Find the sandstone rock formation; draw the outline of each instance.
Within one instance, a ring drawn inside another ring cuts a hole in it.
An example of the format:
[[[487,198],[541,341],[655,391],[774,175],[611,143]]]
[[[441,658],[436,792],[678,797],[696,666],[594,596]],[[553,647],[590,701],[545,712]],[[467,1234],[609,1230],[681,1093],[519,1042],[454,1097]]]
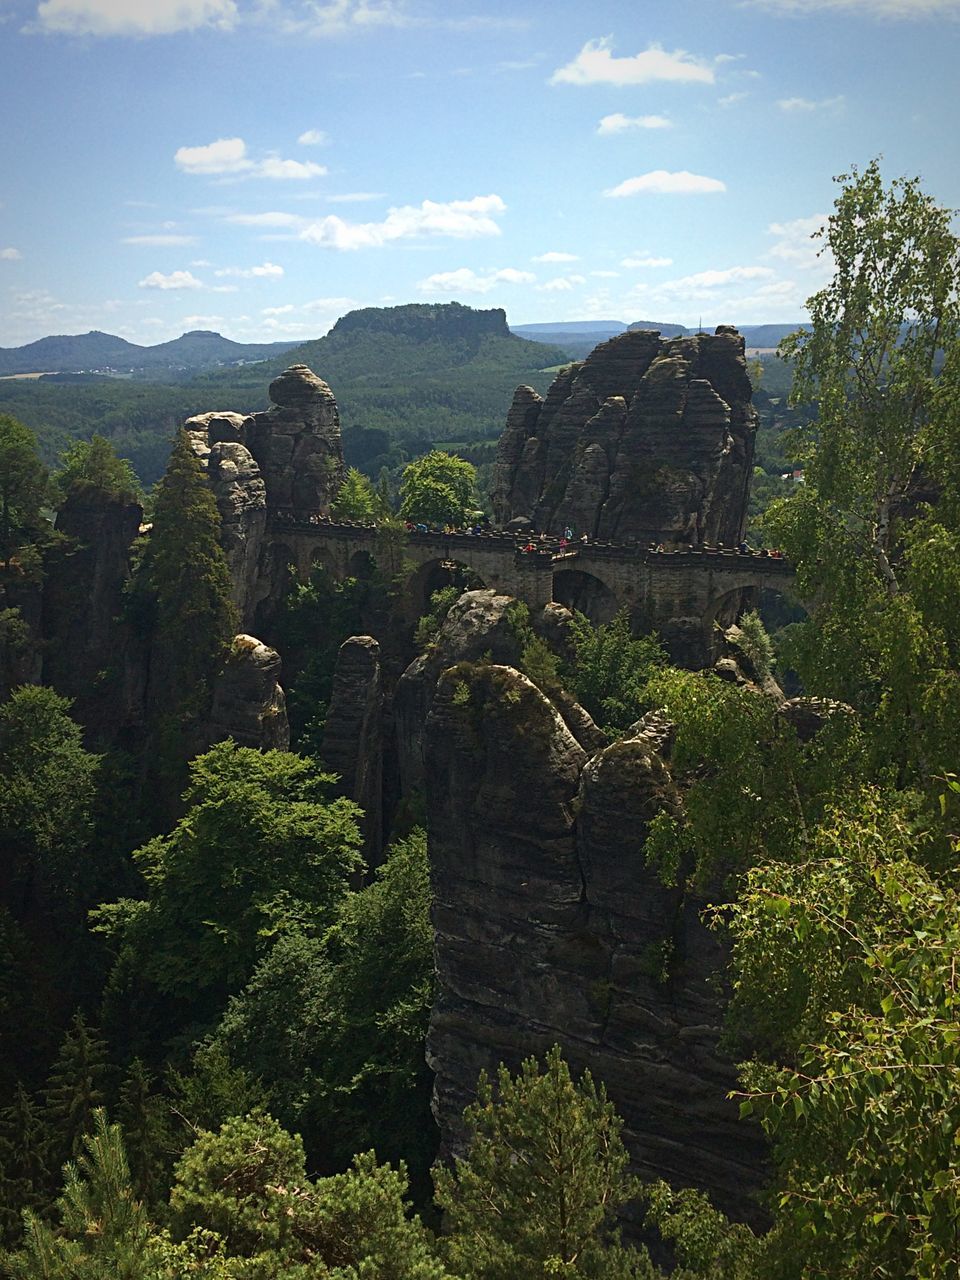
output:
[[[278,683],[282,663],[278,653],[250,635],[240,634],[235,637],[226,663],[214,682],[212,707],[207,728],[207,740],[212,743],[231,737],[241,746],[265,750],[274,749],[289,750],[290,733],[283,690]]]
[[[463,1140],[461,1114],[481,1068],[491,1071],[501,1059],[515,1068],[524,1057],[560,1042],[574,1069],[589,1068],[605,1085],[625,1123],[625,1139],[637,1173],[706,1188],[726,1210],[748,1215],[763,1161],[759,1141],[737,1124],[736,1108],[725,1099],[735,1073],[718,1049],[721,1004],[715,984],[723,963],[719,943],[699,920],[704,901],[662,883],[644,860],[645,835],[655,814],[676,807],[679,797],[662,750],[669,750],[670,729],[654,718],[635,727],[634,736],[587,754],[549,701],[518,671],[498,665],[460,663],[441,674],[427,722],[428,819],[434,889],[438,990],[429,1033],[428,1058],[436,1073],[435,1107],[445,1146],[456,1152]]]
[[[206,413],[187,420],[184,425],[196,454],[206,467],[222,519],[221,542],[228,558],[234,597],[243,625],[253,626],[259,602],[278,592],[277,575],[283,572],[264,537],[268,509],[300,519],[327,512],[345,477],[339,418],[336,401],[328,385],[303,364],[290,367],[270,384],[271,409],[248,416],[231,412]]]
[[[363,854],[369,868],[379,863],[383,837],[383,738],[382,727],[383,705],[379,643],[370,636],[352,636],[345,641],[338,652],[332,691],[324,727],[321,759],[325,768],[339,775],[337,793],[353,800],[364,809],[364,817],[361,826],[364,839]]]
[[[594,538],[617,541],[735,544],[742,537],[756,426],[742,339],[734,329],[722,325],[715,334],[662,340],[654,330],[630,331],[598,346],[585,361],[560,372],[544,400],[528,387],[518,387],[498,449],[492,497],[495,518],[501,525],[516,517],[530,517],[538,529],[559,535],[567,525]]]
[[[254,414],[247,427],[247,443],[263,474],[271,508],[286,508],[299,515],[327,512],[345,477],[339,415],[334,395],[328,385],[305,365],[293,365],[270,384],[269,393],[272,405],[265,413]]]

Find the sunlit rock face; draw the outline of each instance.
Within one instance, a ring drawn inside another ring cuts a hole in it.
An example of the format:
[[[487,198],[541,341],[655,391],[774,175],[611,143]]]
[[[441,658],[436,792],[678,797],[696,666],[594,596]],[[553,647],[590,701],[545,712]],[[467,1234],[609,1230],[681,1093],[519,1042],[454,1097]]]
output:
[[[238,745],[263,750],[289,750],[290,736],[284,693],[280,684],[281,660],[277,652],[253,636],[241,634],[235,637],[225,664],[214,680],[212,706],[207,727],[207,736],[210,744],[231,737]]]
[[[585,361],[562,370],[543,400],[528,387],[518,387],[498,449],[492,496],[495,518],[501,524],[519,516],[530,517],[538,529],[559,535],[566,527],[600,540],[735,544],[743,534],[756,426],[742,338],[735,330],[721,325],[715,334],[664,340],[653,330],[630,331],[598,346]]]
[[[335,398],[329,386],[305,365],[292,365],[269,385],[270,409],[251,415],[220,411],[197,415],[183,424],[195,452],[205,466],[221,517],[221,541],[230,569],[233,597],[244,625],[253,626],[258,603],[279,591],[277,567],[264,538],[269,511],[281,512],[295,520],[327,513],[345,477],[339,415]]]

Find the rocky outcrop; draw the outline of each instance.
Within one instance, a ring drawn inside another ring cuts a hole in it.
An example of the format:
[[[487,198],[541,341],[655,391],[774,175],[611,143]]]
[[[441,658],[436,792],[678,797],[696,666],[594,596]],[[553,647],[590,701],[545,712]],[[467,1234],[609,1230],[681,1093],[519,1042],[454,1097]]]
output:
[[[337,793],[355,801],[364,811],[361,827],[364,839],[364,857],[368,867],[379,864],[383,838],[383,736],[382,732],[383,700],[379,643],[370,636],[353,636],[344,641],[338,653],[331,696],[325,721],[321,757],[324,767],[338,775]]]
[[[269,385],[270,409],[251,415],[215,411],[193,417],[184,424],[196,454],[205,466],[221,517],[221,540],[230,569],[234,600],[244,626],[253,625],[261,601],[281,595],[286,563],[280,564],[265,536],[268,509],[299,520],[327,512],[345,477],[338,408],[330,387],[304,364],[289,367]]]
[[[329,386],[303,364],[290,367],[271,383],[269,389],[271,409],[254,415],[247,428],[247,442],[264,475],[269,504],[272,509],[285,509],[297,517],[327,512],[345,477],[339,415],[335,398]]]
[[[630,331],[598,346],[585,361],[561,372],[543,401],[526,386],[517,390],[498,449],[492,496],[495,518],[501,525],[516,517],[530,517],[538,529],[559,535],[567,525],[596,539],[622,541],[735,544],[742,536],[756,425],[742,339],[734,329],[722,325],[715,334],[663,340],[652,330]]]
[[[184,425],[196,454],[205,465],[221,519],[220,541],[226,556],[230,572],[233,600],[243,624],[248,625],[251,620],[251,606],[257,595],[258,568],[266,522],[266,487],[258,465],[245,442],[247,425],[251,420],[235,413],[208,413],[189,419]]]
[[[475,661],[488,654],[492,661],[514,663],[519,659],[519,648],[515,631],[509,622],[508,611],[515,602],[512,597],[485,590],[464,592],[449,611],[436,641],[407,668],[397,685],[393,703],[401,791],[406,797],[424,790],[425,778],[423,735],[439,677],[445,669],[460,661]]]
[[[210,744],[231,737],[238,745],[263,750],[289,750],[290,736],[284,694],[279,682],[281,661],[278,653],[250,635],[240,634],[235,637],[227,660],[214,682],[212,707],[207,728],[207,737]]]
[[[727,1211],[749,1214],[763,1159],[757,1137],[737,1123],[736,1107],[725,1099],[735,1081],[733,1067],[718,1050],[721,1001],[715,985],[723,962],[719,943],[699,919],[705,901],[679,887],[665,887],[644,857],[651,819],[680,803],[667,759],[671,729],[655,715],[637,724],[632,736],[588,754],[577,741],[556,709],[523,675],[502,665],[458,664],[440,675],[427,725],[428,818],[434,890],[438,992],[429,1030],[428,1058],[436,1074],[435,1107],[446,1150],[458,1151],[463,1139],[461,1112],[473,1094],[478,1072],[504,1061],[512,1067],[558,1042],[576,1071],[588,1067],[603,1082],[624,1121],[627,1145],[638,1174],[706,1188]]]

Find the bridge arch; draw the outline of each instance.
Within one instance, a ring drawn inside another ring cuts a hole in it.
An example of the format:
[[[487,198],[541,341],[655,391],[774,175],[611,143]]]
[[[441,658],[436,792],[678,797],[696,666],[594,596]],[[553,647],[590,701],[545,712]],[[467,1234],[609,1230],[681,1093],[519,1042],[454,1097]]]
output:
[[[610,622],[621,608],[621,602],[613,589],[598,576],[586,569],[561,567],[555,570],[553,576],[553,601],[582,613],[595,624]]]
[[[429,611],[431,597],[434,592],[450,586],[457,587],[460,592],[482,588],[488,585],[479,573],[464,562],[450,557],[437,556],[422,561],[408,578],[405,592],[411,617],[415,620]]]

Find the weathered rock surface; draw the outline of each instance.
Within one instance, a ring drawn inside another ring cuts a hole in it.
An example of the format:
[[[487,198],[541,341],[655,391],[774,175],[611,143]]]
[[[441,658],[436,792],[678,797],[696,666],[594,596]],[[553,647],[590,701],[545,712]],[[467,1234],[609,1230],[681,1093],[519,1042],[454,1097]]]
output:
[[[679,796],[658,745],[669,748],[670,728],[654,717],[637,725],[637,735],[587,755],[550,702],[521,674],[504,666],[458,664],[440,676],[427,725],[428,809],[439,987],[430,1027],[427,1056],[436,1074],[435,1107],[446,1149],[457,1151],[463,1142],[461,1111],[472,1096],[480,1068],[491,1071],[501,1059],[515,1069],[523,1058],[559,1042],[576,1071],[588,1067],[604,1083],[625,1124],[625,1137],[637,1173],[706,1188],[728,1211],[747,1213],[763,1160],[759,1144],[740,1126],[725,1093],[734,1085],[734,1069],[717,1050],[721,1007],[714,983],[723,963],[718,941],[699,920],[703,901],[663,885],[645,860],[646,833],[655,814],[676,807]]]
[[[382,843],[383,795],[383,699],[379,643],[370,636],[353,636],[344,641],[339,650],[324,730],[321,758],[325,768],[339,775],[336,793],[353,800],[363,808],[364,857],[369,867],[379,863]]]
[[[231,412],[210,412],[191,418],[184,425],[196,454],[206,467],[222,520],[221,541],[228,559],[235,601],[244,626],[253,626],[265,601],[276,603],[286,586],[286,553],[279,554],[264,536],[268,511],[282,512],[296,520],[327,513],[345,477],[338,409],[331,388],[304,364],[289,367],[269,385],[270,409],[249,416]]]
[[[735,544],[742,535],[756,426],[741,336],[723,325],[714,334],[663,340],[652,330],[630,331],[598,346],[585,361],[561,372],[543,401],[527,387],[518,388],[499,446],[492,495],[495,518],[501,525],[518,516],[531,517],[538,528],[558,535],[566,526],[604,540]]]
[[[252,620],[252,610],[258,596],[258,569],[267,517],[266,486],[257,463],[244,441],[251,419],[232,413],[208,413],[188,419],[184,425],[195,452],[205,466],[221,519],[220,541],[225,553],[230,573],[233,600],[243,624],[248,626]]]
[[[438,681],[445,668],[462,661],[474,661],[488,655],[491,661],[514,664],[519,658],[517,637],[508,620],[507,611],[515,602],[512,597],[498,594],[490,589],[465,592],[449,611],[435,643],[411,663],[398,682],[393,703],[401,791],[406,797],[424,789],[425,775],[423,748],[423,734]]]
[[[212,707],[207,728],[207,740],[212,743],[231,737],[241,746],[264,750],[289,748],[290,735],[284,694],[279,682],[282,660],[277,652],[250,635],[240,634],[235,637],[226,663],[214,682]]]
[[[246,429],[247,444],[263,472],[270,508],[288,509],[297,516],[328,511],[345,477],[339,414],[333,393],[328,385],[305,365],[293,365],[270,384],[269,395],[273,406],[265,412],[254,414]]]

